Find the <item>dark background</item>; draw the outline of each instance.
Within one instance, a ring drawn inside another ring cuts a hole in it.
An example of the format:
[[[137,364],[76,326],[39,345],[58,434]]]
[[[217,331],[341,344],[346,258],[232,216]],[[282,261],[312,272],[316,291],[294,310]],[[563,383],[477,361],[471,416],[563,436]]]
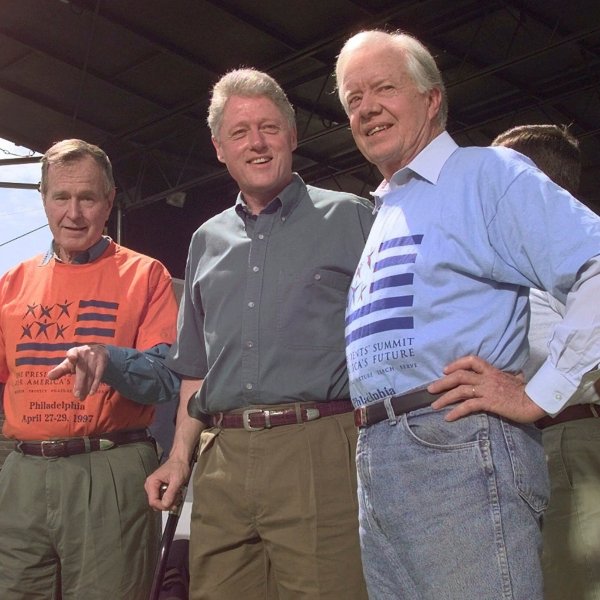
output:
[[[346,119],[335,94],[332,73],[336,55],[349,35],[366,28],[403,29],[417,36],[436,56],[448,88],[450,111],[448,129],[460,145],[486,145],[502,130],[517,124],[546,123],[568,124],[580,141],[585,161],[580,199],[600,213],[600,21],[597,1],[389,0],[35,0],[1,0],[0,5],[0,136],[41,153],[60,138],[79,137],[102,146],[113,161],[119,194],[109,233],[126,245],[161,259],[175,277],[182,277],[190,235],[203,221],[233,203],[237,189],[215,157],[205,119],[210,88],[226,70],[249,65],[271,73],[283,85],[297,111],[299,140],[294,167],[308,183],[369,195],[381,178],[355,149]],[[187,194],[182,208],[168,204],[165,198],[175,191]]]

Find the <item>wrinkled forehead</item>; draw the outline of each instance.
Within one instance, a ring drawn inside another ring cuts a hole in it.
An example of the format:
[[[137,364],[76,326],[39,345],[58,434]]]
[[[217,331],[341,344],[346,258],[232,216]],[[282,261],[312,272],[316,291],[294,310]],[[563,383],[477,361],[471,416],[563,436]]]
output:
[[[346,64],[343,71],[340,75],[339,88],[341,96],[345,97],[350,93],[367,88],[372,88],[386,81],[391,81],[404,84],[413,80],[408,71],[404,54],[398,51],[391,53],[387,51],[381,51],[366,49],[363,53],[354,55]]]

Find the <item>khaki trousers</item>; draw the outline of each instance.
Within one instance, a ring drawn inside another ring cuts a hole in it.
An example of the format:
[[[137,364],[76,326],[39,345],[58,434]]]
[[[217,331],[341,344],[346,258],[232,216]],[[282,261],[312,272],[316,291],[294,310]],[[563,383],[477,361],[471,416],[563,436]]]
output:
[[[52,459],[28,456],[12,451],[0,472],[0,599],[5,600],[44,600],[56,598],[63,600],[147,600],[158,549],[160,530],[159,514],[149,508],[143,486],[145,479],[157,466],[156,452],[150,443],[133,443],[108,450]]]
[[[191,519],[190,598],[194,600],[270,599],[289,600],[311,599],[332,600],[363,600],[367,598],[360,559],[356,488],[355,450],[357,434],[351,413],[323,418],[304,424],[283,426],[256,432],[249,432],[242,429],[210,429],[202,432],[200,454],[193,482],[194,499]]]
[[[543,545],[542,564],[544,572],[544,596],[546,600],[600,600],[600,418],[588,418],[554,425],[543,430],[542,438],[547,458],[551,484],[550,502],[543,521]]]

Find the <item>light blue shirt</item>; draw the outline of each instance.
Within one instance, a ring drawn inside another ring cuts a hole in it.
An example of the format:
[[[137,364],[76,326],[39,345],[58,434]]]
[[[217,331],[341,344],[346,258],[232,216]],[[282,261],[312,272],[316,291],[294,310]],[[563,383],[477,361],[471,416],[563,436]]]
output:
[[[600,218],[553,183],[526,158],[507,148],[459,148],[445,131],[374,193],[378,213],[350,289],[346,319],[347,357],[353,403],[359,406],[423,386],[441,377],[445,364],[468,354],[478,355],[502,370],[518,373],[527,361],[528,287],[544,289],[565,302],[575,283],[578,271],[590,259],[600,254]],[[596,367],[600,351],[593,364],[580,364],[575,371],[553,364],[555,373],[544,372],[545,390],[537,389],[532,399],[551,413],[556,407],[545,407],[541,392],[562,406],[577,387],[583,371]],[[595,326],[596,349],[600,349],[600,325]],[[566,344],[558,335],[553,344]]]

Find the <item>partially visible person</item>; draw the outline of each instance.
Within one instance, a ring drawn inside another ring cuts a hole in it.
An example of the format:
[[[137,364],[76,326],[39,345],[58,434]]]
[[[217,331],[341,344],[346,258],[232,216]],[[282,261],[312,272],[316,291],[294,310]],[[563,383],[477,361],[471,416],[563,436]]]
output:
[[[4,385],[0,383],[0,469],[1,469],[5,459],[12,450],[14,446],[14,442],[12,442],[1,433],[2,428],[4,423],[4,419],[3,398]]]
[[[179,381],[161,362],[175,338],[177,308],[170,276],[159,262],[121,246],[102,234],[116,195],[110,160],[99,147],[72,138],[53,145],[42,157],[41,196],[53,239],[50,251],[19,264],[0,279],[0,383],[4,384],[5,435],[17,442],[0,472],[0,599],[5,600],[30,600],[34,598],[146,600],[149,591],[158,549],[161,522],[148,506],[143,489],[145,477],[158,466],[155,446],[147,430],[155,413],[151,403],[168,401],[178,394]]]
[[[600,379],[595,382],[589,381],[582,389],[575,403],[571,403],[554,417],[544,417],[536,423],[542,430],[542,439],[547,459],[551,486],[550,501],[543,520],[543,547],[542,560],[545,600],[584,599],[600,598],[600,513],[597,506],[600,494]],[[491,145],[511,148],[529,157],[552,180],[576,197],[578,191],[582,166],[578,140],[566,128],[551,124],[533,124],[514,127],[497,136]],[[548,358],[548,343],[556,326],[561,322],[566,310],[565,305],[546,292],[533,289],[530,293],[531,320],[529,332],[530,358],[524,369],[526,379],[530,379]]]
[[[367,598],[360,560],[354,455],[357,433],[353,421],[344,351],[344,313],[349,285],[373,219],[371,203],[352,195],[308,186],[292,170],[292,153],[298,145],[294,111],[282,88],[267,74],[248,68],[226,73],[213,88],[208,121],[217,155],[241,190],[234,206],[201,225],[191,240],[176,342],[166,363],[183,377],[175,437],[169,459],[145,483],[150,504],[161,511],[169,507],[189,471],[189,461],[200,437],[200,451],[193,483],[193,502],[190,531],[190,598],[215,600],[279,598],[283,599],[360,600]],[[163,482],[169,485],[161,501],[158,490]]]
[[[360,431],[357,452],[361,544],[368,589],[371,598],[414,600],[516,599],[541,600],[543,596],[540,523],[550,492],[540,432],[532,423],[544,415],[559,412],[579,385],[582,374],[597,366],[600,353],[600,328],[596,308],[600,290],[600,219],[534,167],[530,160],[506,148],[459,148],[446,131],[447,100],[441,74],[431,53],[413,36],[372,31],[358,34],[347,41],[338,58],[336,70],[340,99],[348,114],[353,137],[364,156],[377,166],[385,179],[375,193],[378,213],[354,278],[346,319],[346,340],[352,398]],[[550,358],[525,387],[520,373],[527,358],[528,292],[531,287],[548,290],[569,306],[550,346]]]

